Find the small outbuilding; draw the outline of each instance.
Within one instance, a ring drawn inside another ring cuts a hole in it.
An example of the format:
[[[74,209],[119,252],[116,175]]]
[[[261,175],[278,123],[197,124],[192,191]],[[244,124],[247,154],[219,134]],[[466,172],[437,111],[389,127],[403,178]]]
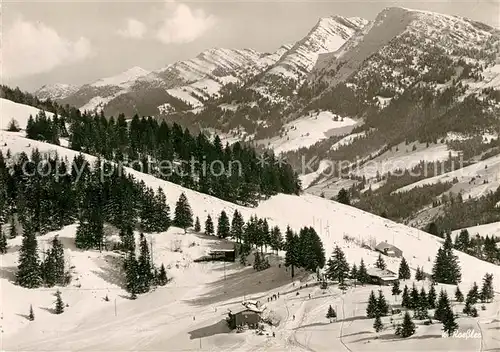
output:
[[[370,280],[372,284],[383,285],[392,285],[394,282],[399,280],[398,275],[392,271],[385,269],[373,268],[369,268],[368,267],[367,272],[370,278]]]
[[[387,256],[392,257],[396,257],[400,258],[403,254],[402,250],[393,245],[386,242],[381,242],[374,248],[378,251]]]
[[[247,308],[235,313],[228,312],[228,324],[231,329],[235,329],[240,326],[244,326],[246,325],[250,328],[257,329],[258,325],[261,320],[261,313],[262,312]]]
[[[236,257],[236,254],[234,249],[217,249],[219,250],[214,250],[210,251],[209,256],[211,257],[212,261],[221,261],[234,262]]]

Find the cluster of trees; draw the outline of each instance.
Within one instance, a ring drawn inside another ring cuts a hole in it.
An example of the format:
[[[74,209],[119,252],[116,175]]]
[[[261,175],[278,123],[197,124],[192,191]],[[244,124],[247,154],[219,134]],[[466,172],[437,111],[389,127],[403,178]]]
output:
[[[225,238],[232,237],[238,245],[239,252],[244,263],[245,257],[255,248],[260,250],[262,255],[268,246],[273,250],[277,251],[285,249],[283,243],[283,237],[279,226],[270,227],[266,219],[259,218],[255,215],[250,217],[246,223],[239,211],[235,209],[231,222],[225,210],[222,210],[217,220],[217,228],[214,227],[214,222],[210,214],[206,217],[204,232],[208,235],[216,235],[220,238]]]
[[[62,245],[57,236],[53,238],[50,249],[44,254],[45,258],[40,261],[37,239],[32,227],[28,226],[24,227],[22,243],[19,252],[18,269],[16,275],[16,281],[18,285],[28,288],[37,288],[42,286],[51,287],[56,285],[63,286],[70,282],[70,275],[65,266],[64,250]]]
[[[28,120],[26,128],[26,137],[31,139],[43,141],[58,145],[60,144],[59,137],[68,137],[68,132],[66,128],[66,120],[64,117],[60,117],[56,114],[54,114],[53,118],[47,117],[46,112],[41,109],[34,119],[31,114]]]
[[[102,249],[104,245],[104,223],[108,222],[119,229],[123,245],[122,249],[129,250],[131,245],[131,237],[133,237],[133,230],[139,222],[142,229],[148,232],[158,232],[165,231],[170,227],[169,210],[163,190],[159,188],[156,194],[151,188],[147,187],[144,181],[138,182],[130,175],[125,175],[123,169],[108,162],[101,163],[101,159],[97,159],[92,169],[86,167],[79,178],[84,180],[83,190],[76,190],[79,197],[78,225],[75,242],[78,248],[85,249]]]
[[[492,263],[497,263],[500,259],[500,248],[497,247],[497,240],[494,236],[490,237],[487,235],[486,237],[478,235],[471,237],[467,229],[463,229],[455,238],[454,247],[456,249],[463,252]]]
[[[308,271],[315,271],[324,267],[326,261],[324,248],[320,238],[313,227],[305,227],[300,230],[299,234],[297,234],[288,227],[285,236],[286,240],[285,247],[286,252],[285,261],[285,267],[291,267],[291,274],[294,278],[294,268],[303,268]]]
[[[437,229],[437,233],[443,233],[459,229],[476,226],[478,224],[486,224],[500,221],[500,213],[495,205],[500,201],[500,187],[494,192],[490,192],[478,198],[472,199],[464,199],[459,195],[450,195],[451,200],[443,204],[441,215],[434,219],[434,223]],[[476,181],[484,182],[485,181],[477,180]]]
[[[405,308],[415,310],[415,316],[419,316],[419,319],[424,319],[428,318],[428,309],[432,309],[436,308],[436,292],[433,284],[427,294],[423,286],[419,292],[416,287],[414,283],[410,291],[406,284],[402,292],[402,301],[401,306]],[[394,283],[392,293],[397,296],[400,292],[398,284]]]
[[[17,87],[13,89],[8,86],[4,85],[0,85],[0,97],[9,100],[13,101],[20,104],[23,104],[35,107],[41,110],[47,111],[62,116],[75,116],[79,111],[75,108],[73,108],[66,104],[64,105],[58,103],[50,99],[42,100],[37,97],[31,93],[22,91]]]
[[[139,225],[145,232],[158,232],[167,230],[171,222],[165,195],[160,187],[156,193],[143,182],[138,182],[130,175],[124,175],[123,171],[107,162],[103,163],[98,159],[91,168],[81,155],[75,157],[71,163],[53,155],[41,155],[35,148],[30,159],[24,152],[7,164],[0,151],[0,224],[10,220],[9,238],[17,237],[19,227],[22,228],[23,241],[21,246],[17,278],[18,285],[30,288],[44,286],[65,285],[71,278],[65,268],[63,247],[57,236],[52,240],[52,248],[45,253],[43,260],[40,259],[36,235],[59,229],[76,221],[79,223],[75,241],[77,247],[83,249],[102,249],[105,244],[104,222],[110,223],[119,229],[121,241],[119,248],[129,253],[135,250],[134,229]],[[186,197],[182,194],[177,204],[173,223],[177,226],[185,228],[192,225],[192,221],[186,220],[186,211],[192,216]],[[163,267],[152,277],[160,284],[166,284],[166,274]],[[0,254],[7,251],[7,235],[0,230]],[[151,282],[147,280],[147,284],[133,285],[135,291],[142,292]],[[138,265],[139,270],[145,267]]]
[[[83,156],[76,156],[71,162],[56,155],[42,155],[35,148],[30,158],[22,152],[8,166],[0,151],[0,203],[1,207],[0,218],[1,223],[11,222],[10,237],[16,237],[18,225],[28,226],[36,233],[42,234],[57,230],[78,220],[77,246],[82,249],[103,248],[104,222],[108,222],[119,228],[122,233],[130,233],[139,220],[144,231],[165,231],[170,224],[165,196],[160,188],[156,194],[142,182],[138,182],[130,175],[125,175],[123,171],[109,163],[103,163],[98,159],[91,168]]]
[[[451,236],[447,233],[444,244],[439,248],[435,259],[432,271],[432,281],[447,284],[456,284],[460,283],[461,279],[461,271],[459,263],[458,258],[453,252],[453,244],[451,238]]]
[[[493,278],[493,274],[486,273],[483,278],[482,286],[480,291],[475,281],[466,296],[465,301],[465,305],[463,311],[466,314],[474,317],[478,316],[477,309],[473,306],[479,301],[484,302],[491,302],[494,297]],[[464,302],[464,297],[457,285],[457,289],[455,293],[456,300],[459,302]]]
[[[112,117],[108,119],[103,114],[91,116],[86,113],[70,121],[69,137],[71,149],[102,156],[106,159],[121,162],[127,162],[136,169],[222,199],[247,205],[254,205],[261,196],[268,196],[278,193],[298,194],[300,190],[300,183],[296,174],[286,162],[279,162],[270,152],[260,156],[253,149],[238,142],[231,146],[223,146],[218,135],[212,141],[204,134],[192,135],[187,129],[183,130],[178,124],[169,125],[164,121],[159,122],[153,118],[140,118],[136,114],[128,125],[123,114],[119,115],[117,121]],[[266,163],[259,162],[262,158]]]
[[[164,286],[169,282],[164,265],[162,263],[159,269],[154,265],[149,249],[149,245],[144,235],[141,232],[139,242],[139,254],[137,257],[135,248],[131,249],[126,256],[123,266],[125,273],[126,290],[131,294],[132,299],[136,298],[138,294],[149,292],[152,286]]]
[[[401,307],[414,311],[413,317],[420,320],[430,319],[428,312],[429,309],[435,309],[434,318],[442,322],[443,324],[443,330],[450,336],[458,329],[458,325],[456,322],[456,317],[452,310],[448,296],[445,290],[440,291],[439,297],[437,297],[434,284],[433,286],[432,284],[427,294],[423,286],[419,292],[414,283],[411,290],[409,290],[406,284],[402,292],[402,300]],[[399,282],[395,282],[392,289],[392,293],[396,296],[400,294]]]
[[[370,279],[363,259],[362,258],[358,268],[354,263],[351,267],[348,263],[346,257],[344,253],[340,248],[341,247],[336,246],[330,258],[327,263],[327,269],[325,274],[326,278],[339,283],[339,288],[344,291],[346,287],[346,279],[350,279],[360,283],[363,285],[369,282]]]
[[[380,289],[378,293],[378,297],[376,297],[374,291],[372,290],[369,297],[366,312],[368,318],[374,318],[383,316],[387,316],[389,313],[389,306],[381,290]]]

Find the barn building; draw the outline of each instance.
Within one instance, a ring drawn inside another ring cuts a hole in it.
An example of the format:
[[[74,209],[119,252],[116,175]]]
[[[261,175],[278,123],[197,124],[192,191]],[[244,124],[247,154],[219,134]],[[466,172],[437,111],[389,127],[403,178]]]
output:
[[[254,329],[258,327],[258,323],[259,323],[261,319],[260,312],[247,308],[235,313],[229,313],[228,322],[230,328],[235,329],[240,326],[244,326],[246,325],[250,328]]]
[[[398,257],[398,258],[402,257],[403,253],[400,249],[393,245],[386,242],[381,242],[374,248],[378,251],[387,256],[392,257]]]
[[[383,285],[392,285],[394,282],[399,280],[398,275],[392,271],[385,269],[373,268],[369,268],[368,267],[367,272],[370,278],[370,280],[372,284]]]

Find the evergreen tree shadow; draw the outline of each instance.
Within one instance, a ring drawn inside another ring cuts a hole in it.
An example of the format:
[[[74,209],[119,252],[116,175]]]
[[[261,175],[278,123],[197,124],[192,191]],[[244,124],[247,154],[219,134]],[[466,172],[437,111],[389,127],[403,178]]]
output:
[[[228,325],[226,320],[224,319],[223,319],[218,322],[212,325],[204,327],[188,332],[191,340],[196,339],[212,336],[219,334],[225,334],[231,332],[231,330]]]
[[[23,314],[17,313],[16,315],[21,317],[29,321],[30,321],[29,315],[27,314]]]
[[[342,335],[343,338],[347,337],[360,335],[372,333],[372,331],[360,331],[358,332],[357,332],[349,334]]]
[[[440,334],[431,334],[427,335],[422,335],[416,336],[414,335],[407,338],[408,339],[420,340],[425,339],[432,339],[437,338],[441,339],[442,337],[442,335]]]
[[[368,317],[364,315],[362,316],[356,316],[350,317],[343,319],[339,319],[336,321],[341,322],[347,322],[361,320],[368,320],[373,318],[368,318]]]
[[[192,233],[193,235],[201,240],[206,241],[204,244],[205,245],[210,249],[212,250],[229,249],[234,249],[235,242],[225,239],[221,239],[215,235],[214,236],[208,235],[201,233]],[[190,231],[187,232],[190,233]]]
[[[227,274],[226,279],[222,278],[213,282],[208,285],[209,291],[200,297],[187,301],[191,304],[198,306],[210,305],[220,302],[243,297],[244,296],[249,296],[279,288],[291,281],[290,277],[284,272],[282,268],[275,267],[271,267],[265,270],[259,272],[250,267],[244,269],[234,273]]]
[[[13,246],[8,246],[7,249],[7,254],[12,253],[18,252],[20,250],[21,246],[19,245],[15,245]]]
[[[55,308],[39,307],[39,308],[48,312],[52,314],[56,314]]]
[[[92,270],[92,273],[106,282],[110,284],[115,285],[122,289],[126,289],[125,274],[123,268],[123,261],[118,257],[110,255],[105,255],[104,259],[107,263],[107,265],[100,267],[100,271],[96,270]]]
[[[375,338],[378,340],[388,340],[388,342],[391,341],[398,339],[398,336],[393,333],[388,333],[390,334],[386,334],[375,336],[371,335],[371,336],[364,337],[356,340],[350,341],[348,342],[351,343],[356,343],[361,342],[374,340]]]
[[[17,267],[0,267],[0,278],[1,278],[5,279],[12,283],[16,283],[16,279]]]
[[[320,322],[308,324],[306,325],[302,325],[295,328],[292,330],[301,330],[301,329],[313,327],[318,326],[323,326],[333,324],[336,322],[334,321],[331,322],[333,323],[327,322]]]
[[[62,245],[65,249],[70,249],[73,251],[75,251],[84,252],[85,250],[77,248],[76,246],[75,239],[74,237],[69,237],[59,236],[58,238]]]

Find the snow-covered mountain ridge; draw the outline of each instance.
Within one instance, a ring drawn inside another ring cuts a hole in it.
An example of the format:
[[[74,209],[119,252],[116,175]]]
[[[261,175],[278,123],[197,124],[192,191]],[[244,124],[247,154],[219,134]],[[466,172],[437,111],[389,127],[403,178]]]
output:
[[[255,84],[254,88],[266,95],[268,85],[280,78],[293,79],[295,85],[300,84],[313,67],[319,54],[337,50],[355,31],[365,25],[368,21],[358,18],[345,18],[338,15],[321,19],[306,36],[292,45],[284,44],[273,53],[261,53],[251,49],[235,49],[213,48],[205,50],[194,58],[177,62],[151,72],[136,67],[112,77],[102,79],[90,84],[81,86],[78,90],[69,94],[61,95],[62,102],[84,109],[104,108],[115,113],[121,109],[127,114],[135,113],[131,106],[138,106],[133,102],[150,94],[155,96],[142,104],[148,105],[148,110],[142,114],[148,114],[152,111],[159,114],[157,101],[169,102],[169,96],[180,100],[193,108],[203,106],[206,100],[217,98],[222,87],[230,83],[241,85],[258,75],[263,75],[261,83]],[[37,91],[36,94],[50,95],[50,87],[46,87],[44,92]],[[281,97],[273,93],[277,100]]]

